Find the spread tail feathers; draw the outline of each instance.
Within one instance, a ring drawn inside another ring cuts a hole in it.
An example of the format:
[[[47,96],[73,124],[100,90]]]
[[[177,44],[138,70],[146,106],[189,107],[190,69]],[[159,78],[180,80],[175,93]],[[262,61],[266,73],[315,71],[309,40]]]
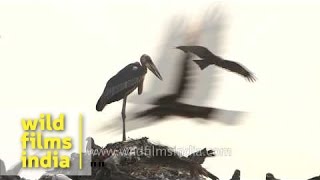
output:
[[[210,65],[210,63],[206,60],[193,60],[200,68],[202,70],[206,68],[206,67]]]

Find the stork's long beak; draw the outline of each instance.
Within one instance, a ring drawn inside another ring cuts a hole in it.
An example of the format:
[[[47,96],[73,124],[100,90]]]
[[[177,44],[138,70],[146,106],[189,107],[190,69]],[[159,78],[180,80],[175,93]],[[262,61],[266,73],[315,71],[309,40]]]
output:
[[[149,70],[156,76],[161,80],[162,80],[162,76],[160,74],[158,70],[152,61],[149,61],[146,65]]]

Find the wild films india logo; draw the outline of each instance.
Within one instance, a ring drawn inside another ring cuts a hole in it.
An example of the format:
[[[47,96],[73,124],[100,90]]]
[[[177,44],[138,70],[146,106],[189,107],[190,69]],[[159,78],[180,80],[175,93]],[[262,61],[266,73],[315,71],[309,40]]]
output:
[[[67,171],[66,170],[67,174],[74,175],[81,174],[86,175],[90,175],[91,170],[82,171],[85,173],[80,173],[83,169],[83,159],[85,154],[82,150],[83,143],[82,114],[79,115],[79,133],[78,131],[79,139],[79,149],[77,159],[73,159],[69,156],[65,154],[60,153],[61,151],[65,152],[69,152],[73,154],[71,151],[74,147],[73,140],[70,136],[59,136],[62,132],[66,130],[66,121],[65,114],[60,114],[54,119],[51,114],[40,114],[38,118],[21,118],[21,124],[23,131],[21,138],[21,143],[22,151],[21,160],[22,168],[34,168],[55,169],[59,169],[70,170],[72,164],[72,169],[77,171]],[[38,152],[31,155],[30,150]],[[50,136],[44,135],[50,131]],[[84,158],[90,158],[89,156]],[[41,156],[37,154],[42,154]]]

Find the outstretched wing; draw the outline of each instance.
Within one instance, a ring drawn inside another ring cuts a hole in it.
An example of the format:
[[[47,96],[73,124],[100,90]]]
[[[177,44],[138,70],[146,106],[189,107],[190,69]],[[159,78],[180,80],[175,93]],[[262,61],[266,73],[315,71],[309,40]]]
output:
[[[173,93],[164,95],[156,99],[153,103],[155,105],[165,104],[175,102],[179,99],[184,97],[186,95],[190,85],[193,79],[192,78],[193,75],[192,70],[190,58],[190,55],[188,54],[184,54],[179,61],[180,61],[176,71],[177,73],[175,84],[174,82],[173,85],[175,89]]]
[[[202,46],[180,46],[176,47],[176,48],[181,50],[185,52],[186,53],[190,52],[196,55],[201,58],[205,59],[209,59],[216,58],[216,56],[210,51],[206,48]]]
[[[248,70],[243,66],[236,62],[227,60],[220,60],[214,64],[218,66],[224,68],[232,72],[238,73],[239,74],[245,77],[248,81],[253,82],[256,80],[256,77]]]
[[[178,73],[180,73],[176,84],[179,85],[176,88],[176,92],[175,92],[178,97],[183,97],[181,96],[185,95],[185,90],[186,92],[187,88],[190,84],[191,80],[190,76],[192,76],[192,68],[190,66],[190,62],[189,60],[190,56],[188,55],[186,55],[182,57],[181,62],[181,71]]]

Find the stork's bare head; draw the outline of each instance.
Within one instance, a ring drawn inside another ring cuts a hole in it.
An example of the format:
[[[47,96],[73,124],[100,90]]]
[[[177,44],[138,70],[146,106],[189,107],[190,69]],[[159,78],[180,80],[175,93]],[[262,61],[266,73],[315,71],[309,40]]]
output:
[[[149,56],[145,54],[143,54],[140,59],[140,61],[142,65],[142,66],[146,67],[157,77],[161,80],[162,80],[162,76],[160,74],[158,70],[152,61],[150,57],[151,56]]]

